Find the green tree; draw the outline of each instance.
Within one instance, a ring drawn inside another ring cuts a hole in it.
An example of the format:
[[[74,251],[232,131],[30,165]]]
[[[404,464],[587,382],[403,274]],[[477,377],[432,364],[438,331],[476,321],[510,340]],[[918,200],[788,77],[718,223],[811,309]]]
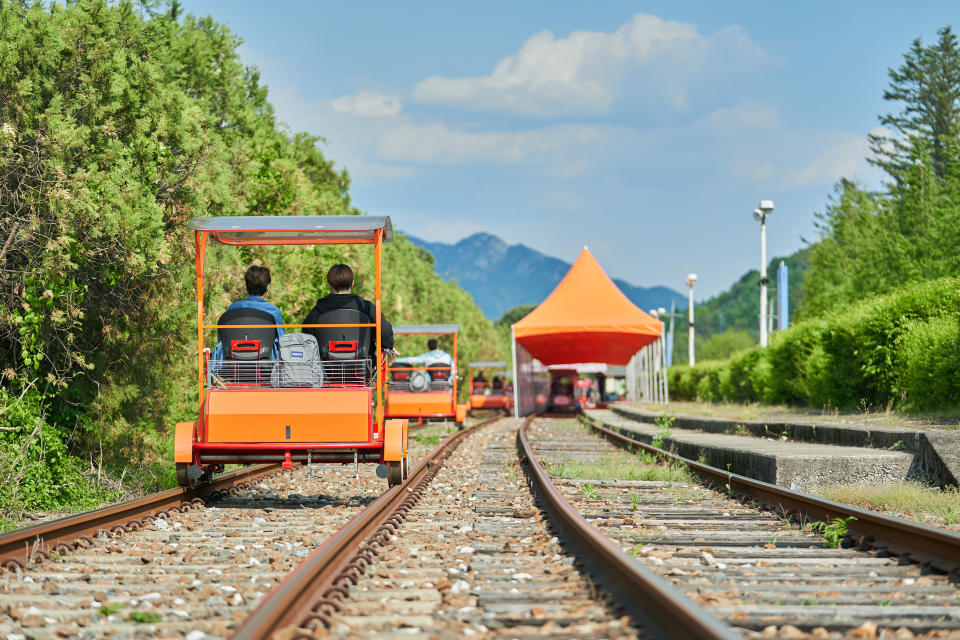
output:
[[[951,159],[947,148],[951,139],[955,139],[960,125],[960,49],[957,38],[950,26],[938,30],[938,40],[934,45],[924,46],[920,37],[914,40],[910,49],[904,56],[904,62],[898,69],[889,69],[890,84],[883,96],[885,100],[902,104],[901,112],[882,115],[879,120],[894,136],[870,135],[870,143],[874,163],[881,167],[896,180],[900,179],[914,159],[911,149],[918,138],[929,142],[932,162],[936,176],[946,176]]]
[[[519,305],[508,310],[497,320],[495,324],[500,327],[509,327],[525,317],[538,306],[530,303],[525,305]]]
[[[0,1],[0,358],[3,384],[13,394],[36,379],[43,421],[69,435],[75,452],[107,452],[115,462],[162,460],[171,424],[195,415],[196,312],[193,238],[184,227],[193,216],[361,213],[350,202],[348,173],[323,154],[320,137],[290,132],[277,121],[257,69],[244,65],[237,51],[241,38],[213,18],[183,15],[178,3],[78,0],[64,5]],[[358,292],[372,298],[372,251],[351,247],[211,247],[208,252],[204,296],[208,317],[216,317],[243,292],[242,272],[254,260],[271,266],[275,279],[270,293],[289,321],[301,320],[326,288],[324,274],[333,261],[356,265]],[[399,235],[384,251],[383,307],[393,322],[455,322],[461,325],[461,354],[468,359],[503,356],[501,337],[463,290],[435,275],[431,256]]]

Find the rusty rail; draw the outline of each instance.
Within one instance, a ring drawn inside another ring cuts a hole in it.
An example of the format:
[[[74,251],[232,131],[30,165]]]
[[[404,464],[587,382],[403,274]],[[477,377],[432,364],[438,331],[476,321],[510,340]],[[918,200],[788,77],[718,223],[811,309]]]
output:
[[[356,584],[381,547],[386,546],[391,535],[405,518],[405,514],[420,500],[421,493],[440,469],[443,461],[460,445],[464,438],[478,428],[499,419],[497,416],[452,434],[432,450],[412,471],[404,482],[390,489],[326,541],[267,595],[254,611],[243,621],[232,637],[236,640],[265,640],[278,630],[308,629],[318,624],[329,626],[329,614],[340,609],[339,602],[349,595],[349,584]],[[290,640],[315,637],[310,633],[292,631],[282,636]]]
[[[163,491],[138,499],[108,506],[99,509],[28,527],[0,535],[0,566],[13,570],[23,569],[30,561],[39,562],[50,558],[51,553],[68,551],[92,542],[92,538],[103,532],[118,534],[137,530],[158,517],[168,513],[185,511],[208,500],[244,489],[251,481],[279,470],[279,465],[257,465],[221,475],[210,483],[193,488],[180,488]]]
[[[886,515],[851,505],[836,502],[725,471],[652,446],[614,430],[599,425],[589,418],[582,418],[589,427],[615,444],[630,450],[641,449],[665,461],[683,464],[714,487],[745,497],[755,499],[766,506],[798,521],[828,521],[834,518],[855,518],[847,523],[848,536],[857,542],[859,547],[880,550],[947,573],[960,571],[960,536],[945,530]]]
[[[585,520],[554,485],[546,471],[538,461],[525,431],[534,417],[530,416],[524,421],[519,431],[518,442],[522,457],[527,461],[534,483],[550,514],[561,529],[577,546],[580,552],[595,564],[605,579],[610,580],[617,589],[615,596],[628,606],[639,607],[645,615],[653,618],[670,637],[694,640],[732,640],[743,638],[691,600],[662,578],[645,567],[620,549],[618,545]]]

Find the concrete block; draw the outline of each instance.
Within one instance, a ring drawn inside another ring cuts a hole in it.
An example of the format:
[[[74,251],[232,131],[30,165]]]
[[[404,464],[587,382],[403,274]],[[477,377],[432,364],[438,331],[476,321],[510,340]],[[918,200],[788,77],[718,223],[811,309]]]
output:
[[[892,447],[914,452],[916,429],[884,425],[842,424],[815,421],[793,422],[770,420],[739,420],[717,417],[675,413],[665,407],[666,415],[674,418],[673,427],[678,429],[699,430],[710,433],[741,433],[745,431],[752,436],[776,438],[785,436],[790,440],[847,446],[886,449]],[[619,403],[610,405],[610,410],[623,417],[651,424],[664,414],[625,404]]]
[[[957,486],[960,479],[960,431],[949,430],[916,431],[914,446],[916,453],[913,463],[910,468],[908,477],[938,487]]]
[[[838,483],[867,485],[906,478],[914,455],[905,452],[866,448],[794,442],[724,434],[703,433],[674,429],[665,440],[664,447],[682,456],[696,460],[701,459],[712,466],[774,484],[804,491],[810,491],[821,486]],[[609,410],[585,411],[588,418],[602,425],[648,443],[660,432],[657,427],[626,418]]]

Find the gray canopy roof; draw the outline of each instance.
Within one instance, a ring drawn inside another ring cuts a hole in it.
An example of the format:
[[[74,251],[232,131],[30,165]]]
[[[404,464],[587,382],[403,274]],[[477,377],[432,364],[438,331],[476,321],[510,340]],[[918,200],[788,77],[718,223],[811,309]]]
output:
[[[484,367],[503,367],[507,366],[507,363],[502,361],[479,361],[477,362],[470,362],[468,366],[477,368]]]
[[[457,324],[424,324],[422,325],[393,325],[393,334],[451,334],[460,332]]]
[[[210,232],[212,238],[224,244],[244,244],[253,243],[276,244],[304,244],[334,242],[373,242],[376,229],[384,229],[383,242],[390,242],[393,238],[393,227],[389,216],[365,216],[345,215],[315,216],[250,216],[196,217],[187,222],[187,229]]]

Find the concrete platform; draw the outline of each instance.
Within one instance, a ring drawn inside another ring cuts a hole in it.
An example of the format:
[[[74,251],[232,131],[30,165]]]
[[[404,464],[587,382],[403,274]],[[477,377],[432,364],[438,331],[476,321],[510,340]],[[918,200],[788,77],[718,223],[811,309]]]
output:
[[[937,428],[922,429],[873,424],[869,425],[852,423],[841,424],[815,421],[794,422],[763,420],[739,420],[710,416],[674,413],[668,409],[666,414],[674,418],[672,429],[700,430],[709,433],[748,435],[761,438],[778,438],[801,442],[811,442],[848,447],[863,447],[904,451],[915,455],[906,478],[938,487],[957,486],[960,482],[960,430]],[[610,410],[624,418],[652,425],[664,414],[623,403],[610,404]]]
[[[785,437],[790,440],[834,445],[888,449],[893,448],[915,453],[917,444],[914,437],[918,430],[914,428],[880,425],[842,424],[816,421],[792,422],[769,420],[739,420],[710,416],[676,413],[667,407],[666,414],[674,418],[673,429],[695,429],[711,433],[748,434],[755,437],[776,438]],[[663,414],[626,404],[610,404],[610,409],[623,417],[652,424]]]
[[[773,440],[746,436],[696,432],[674,428],[665,440],[665,447],[693,460],[704,459],[710,465],[760,480],[803,491],[809,491],[821,486],[838,483],[867,485],[906,479],[914,455],[900,451]],[[585,415],[592,421],[645,442],[652,442],[659,430],[656,426],[642,423],[610,410],[586,410]]]

